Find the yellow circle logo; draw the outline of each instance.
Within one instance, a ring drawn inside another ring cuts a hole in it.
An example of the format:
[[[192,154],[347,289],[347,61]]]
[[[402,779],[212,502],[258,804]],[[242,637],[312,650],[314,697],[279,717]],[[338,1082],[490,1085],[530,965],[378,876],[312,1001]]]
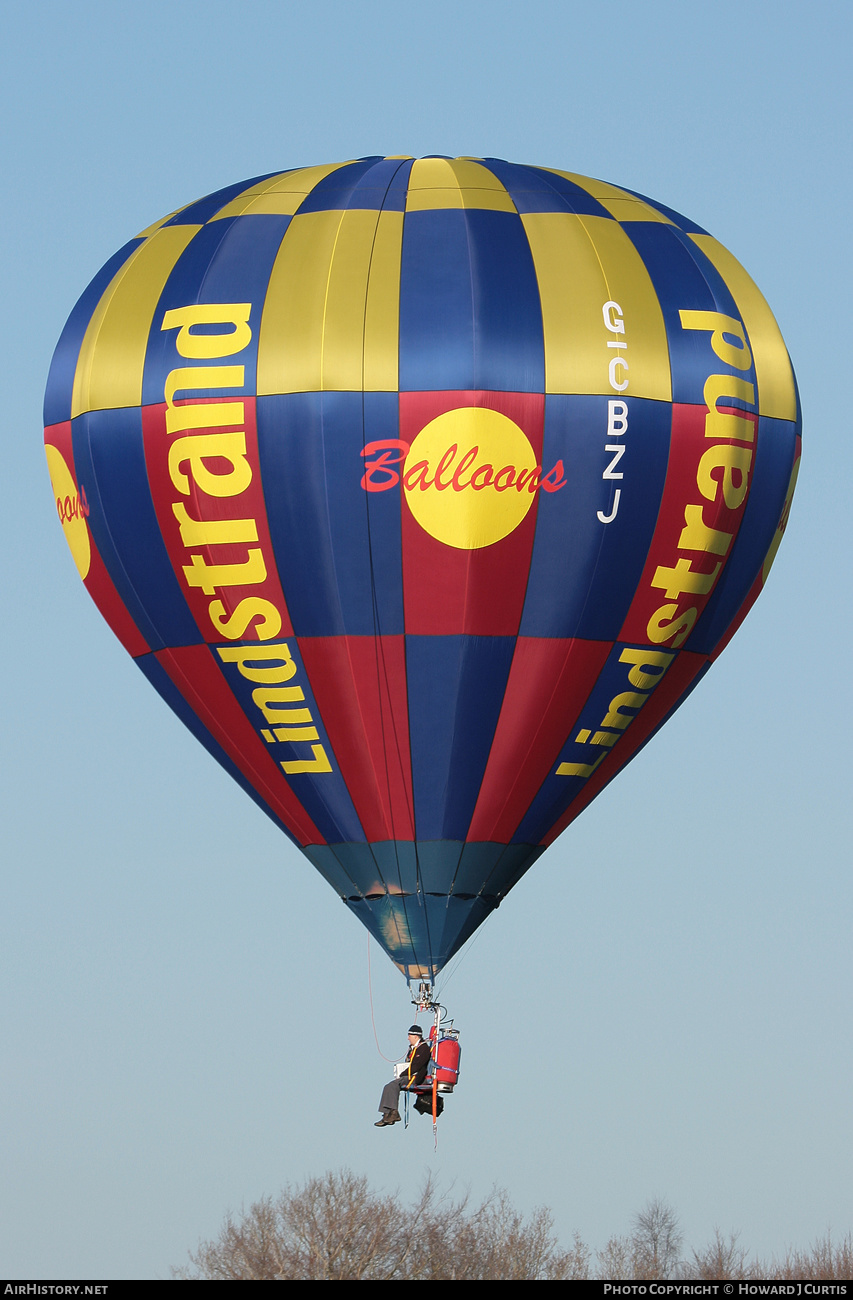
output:
[[[45,449],[57,510],[69,548],[81,578],[86,579],[91,561],[91,551],[86,517],[88,509],[84,493],[80,493],[63,456],[57,448],[47,443]]]
[[[402,480],[408,506],[422,528],[439,541],[458,549],[478,549],[492,544],[507,536],[522,522],[530,508],[539,484],[540,465],[523,430],[507,416],[486,407],[465,407],[449,411],[432,420],[417,434],[406,456]]]

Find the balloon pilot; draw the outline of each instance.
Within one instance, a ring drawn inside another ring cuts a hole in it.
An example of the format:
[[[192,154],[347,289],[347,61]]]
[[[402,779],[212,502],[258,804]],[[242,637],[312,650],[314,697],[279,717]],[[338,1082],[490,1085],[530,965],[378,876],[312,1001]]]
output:
[[[431,1057],[430,1047],[424,1040],[420,1025],[413,1024],[408,1031],[409,1046],[403,1067],[393,1080],[389,1081],[383,1088],[379,1107],[383,1117],[376,1123],[376,1127],[391,1125],[402,1120],[398,1109],[401,1086],[410,1089],[423,1083],[426,1078]]]
[[[453,1022],[444,1020],[445,1008],[433,1000],[431,986],[421,982],[418,995],[412,1002],[419,1011],[433,1011],[435,1023],[430,1027],[428,1041],[419,1023],[412,1024],[408,1032],[408,1048],[404,1060],[395,1066],[395,1077],[383,1086],[379,1107],[381,1116],[374,1126],[385,1127],[400,1122],[399,1102],[401,1093],[415,1096],[415,1109],[425,1114],[432,1114],[434,1127],[443,1108],[442,1094],[452,1093],[459,1076],[460,1054],[459,1031],[453,1028]]]

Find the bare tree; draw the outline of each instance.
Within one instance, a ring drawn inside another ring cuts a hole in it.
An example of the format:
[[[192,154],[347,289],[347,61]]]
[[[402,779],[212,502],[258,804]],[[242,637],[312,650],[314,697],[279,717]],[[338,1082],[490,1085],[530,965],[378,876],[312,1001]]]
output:
[[[719,1227],[715,1227],[713,1240],[700,1252],[692,1251],[692,1266],[690,1270],[691,1276],[704,1280],[722,1280],[749,1277],[751,1266],[747,1262],[747,1252],[738,1243],[740,1234],[732,1231],[727,1238],[723,1237]]]
[[[441,1193],[428,1177],[410,1204],[371,1189],[366,1178],[345,1170],[306,1180],[301,1186],[287,1186],[276,1198],[265,1197],[237,1215],[229,1214],[216,1237],[189,1252],[189,1265],[172,1271],[175,1278],[213,1280],[551,1280],[574,1279],[653,1280],[681,1276],[699,1279],[846,1280],[853,1276],[853,1235],[833,1240],[828,1233],[806,1250],[789,1249],[783,1260],[749,1260],[736,1232],[724,1236],[717,1227],[710,1244],[680,1265],[682,1234],[676,1214],[666,1202],[655,1198],[634,1216],[631,1236],[613,1236],[597,1255],[595,1273],[591,1272],[591,1252],[576,1234],[571,1249],[563,1250],[555,1238],[551,1211],[540,1207],[526,1217],[513,1207],[506,1192],[496,1189],[478,1205]]]
[[[632,1278],[668,1278],[674,1276],[678,1268],[683,1237],[675,1211],[665,1202],[658,1198],[653,1198],[634,1216],[632,1239],[634,1272]]]
[[[826,1237],[817,1239],[808,1250],[789,1249],[783,1261],[774,1260],[772,1264],[761,1272],[762,1277],[784,1280],[849,1280],[853,1275],[853,1236],[849,1233],[839,1242],[832,1242],[831,1232],[827,1231]]]
[[[366,1179],[344,1170],[308,1180],[300,1187],[286,1187],[276,1199],[264,1198],[236,1217],[229,1215],[215,1240],[202,1242],[190,1256],[191,1268],[175,1270],[174,1276],[185,1279],[416,1280],[566,1279],[588,1276],[589,1252],[577,1236],[571,1251],[562,1251],[555,1241],[550,1211],[538,1208],[527,1220],[511,1206],[506,1193],[496,1190],[475,1209],[469,1209],[467,1196],[457,1200],[439,1194],[428,1178],[413,1205],[403,1206],[395,1196],[371,1192]]]
[[[192,1268],[175,1271],[178,1277],[212,1280],[270,1280],[278,1277],[320,1280],[397,1277],[405,1274],[406,1259],[412,1248],[411,1236],[402,1227],[399,1207],[392,1197],[380,1197],[369,1191],[367,1179],[346,1171],[308,1180],[301,1188],[286,1188],[276,1200],[266,1196],[236,1218],[229,1213],[216,1239],[202,1242],[190,1256]]]
[[[418,1275],[438,1279],[471,1280],[547,1280],[587,1278],[590,1253],[579,1237],[575,1236],[572,1250],[566,1252],[559,1249],[553,1235],[553,1220],[549,1210],[539,1207],[527,1221],[511,1204],[505,1191],[496,1190],[475,1210],[468,1215],[459,1214],[447,1220],[441,1210],[440,1218],[433,1223],[433,1230],[440,1240],[439,1249],[432,1251],[427,1271]]]
[[[616,1236],[609,1239],[604,1249],[597,1252],[598,1267],[597,1274],[598,1278],[616,1280],[631,1279],[637,1276],[635,1268],[634,1251],[632,1243],[628,1238]]]

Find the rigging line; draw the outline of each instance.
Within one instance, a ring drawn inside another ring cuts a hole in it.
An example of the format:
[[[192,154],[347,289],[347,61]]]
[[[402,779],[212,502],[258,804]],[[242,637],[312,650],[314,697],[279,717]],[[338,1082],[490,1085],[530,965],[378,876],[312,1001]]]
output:
[[[408,922],[408,911],[403,890],[402,875],[391,794],[389,757],[382,690],[383,680],[390,704],[392,697],[386,656],[379,629],[378,602],[375,575],[373,542],[370,523],[369,493],[365,502],[375,647],[377,651],[377,681],[379,688],[380,722],[383,740],[382,746],[385,772],[386,789],[391,820],[392,841],[401,893],[400,897],[411,941],[411,932]],[[403,782],[404,793],[412,829],[415,866],[416,898],[424,914],[423,918],[427,939],[427,955],[429,967],[434,965],[429,923],[426,910],[415,824],[414,805],[410,800],[405,780],[405,770],[402,758],[400,740],[391,710],[390,729]],[[373,237],[365,297],[362,336],[362,376],[364,372],[366,348],[366,325],[370,272],[376,245],[379,223],[378,218]],[[362,384],[362,446],[366,446],[365,428],[366,418],[365,392]],[[406,164],[402,162],[395,172],[395,177]],[[399,372],[399,331],[398,327],[398,376]],[[384,199],[380,212],[384,211]],[[401,489],[401,512],[403,505]],[[404,620],[404,647],[405,643],[405,624]]]
[[[509,673],[504,685],[504,690],[489,750],[489,756],[487,760],[487,766],[493,750],[503,710],[510,675],[516,660],[521,621],[529,587],[531,567],[529,563],[525,583],[525,593],[519,611],[519,618],[514,635],[514,641]],[[470,227],[466,221],[466,235],[468,248],[469,266],[469,272],[472,300],[472,319],[475,315],[473,304],[476,298],[475,289],[474,261],[471,249],[471,242]],[[466,572],[465,605],[466,613],[470,594],[471,572],[471,558],[469,554],[469,564]],[[544,456],[544,443],[545,439],[544,422],[544,405],[541,426],[537,423],[537,430],[541,435],[541,456]],[[532,508],[534,516],[534,535],[538,522],[538,514],[539,494],[537,493]],[[497,178],[499,182],[515,208],[518,215],[518,205],[512,199],[506,186]],[[460,861],[457,865],[451,884],[451,889],[455,884],[461,858],[460,853]],[[516,776],[512,789],[519,783],[522,777]],[[530,745],[531,750],[535,745],[535,736]],[[535,538],[530,544],[531,556]],[[552,696],[556,695],[557,687],[555,686]],[[541,318],[541,294],[540,296],[540,320]],[[498,863],[496,863],[492,873],[496,870]],[[529,251],[532,259],[532,250]]]
[[[370,281],[370,269],[372,265],[379,225],[380,209],[377,216],[371,241],[371,246],[364,286],[364,296],[362,316],[361,351],[361,405],[362,427],[362,446],[366,446],[365,427],[365,399],[364,384],[365,372],[367,316]],[[370,533],[370,520],[366,501],[366,520],[369,570],[370,569],[374,644],[378,644],[377,628],[375,582]],[[387,885],[373,846],[368,839],[367,845],[377,873],[377,878],[387,889]],[[348,638],[345,637],[347,659],[354,686],[357,680]],[[332,261],[346,214],[352,212],[353,208],[346,208],[342,213],[332,253]],[[363,720],[363,710],[356,691],[356,699],[359,704],[359,713],[362,718],[362,733],[367,743],[367,735]],[[382,724],[382,704],[380,691],[380,721],[384,736],[384,724]],[[331,278],[331,262],[327,285],[327,300],[328,298],[328,284]],[[366,748],[369,754],[369,741]],[[383,742],[383,755],[386,748]],[[324,327],[325,325],[325,309],[324,311]],[[359,821],[363,820],[359,813]],[[398,863],[398,878],[400,873]],[[325,341],[325,327],[323,337]],[[328,515],[331,519],[331,510]]]
[[[478,325],[476,308],[477,296],[477,288],[475,276],[475,260],[472,249],[471,228],[468,218],[468,211],[461,199],[462,213],[468,258],[468,279],[470,291],[472,332],[472,355],[476,375],[477,365]],[[465,567],[465,585],[464,589],[462,623],[463,634],[468,625],[469,608],[472,597],[472,584],[476,585],[473,578],[474,560],[473,550],[468,550]],[[462,666],[464,660],[463,637],[459,638],[459,677],[457,683],[456,703],[458,707],[459,689],[463,675]],[[454,889],[465,846],[463,842],[451,877],[450,892]],[[456,182],[458,193],[462,196],[463,188],[451,161],[450,168]],[[497,724],[497,718],[489,749],[490,754],[493,745]],[[501,706],[502,710],[507,684],[505,680]],[[506,187],[502,186],[504,192],[508,194]],[[449,908],[449,892],[447,908]],[[488,765],[488,756],[485,764]],[[494,172],[489,173],[494,176]]]
[[[375,1024],[373,1000],[371,972],[370,947],[370,935],[368,931],[367,940],[367,955],[368,977],[369,1001],[371,1017],[371,1021],[376,1045],[378,1053],[382,1059],[392,1064],[396,1063],[393,1059],[385,1056],[380,1047]]]
[[[441,996],[445,987],[455,975],[464,961],[469,955],[476,943],[480,940],[486,927],[495,915],[497,908],[493,908],[480,924],[474,934],[465,944],[462,949],[441,972]],[[436,987],[435,998],[439,997],[439,991]]]
[[[381,637],[371,524],[370,497],[365,493],[365,513],[371,589],[371,600],[376,658],[376,675],[384,769],[385,789],[391,825],[391,835],[397,867],[398,881],[402,893],[402,880],[396,834],[394,801],[392,797],[389,756],[389,750],[395,751],[403,785],[404,795],[411,823],[414,828],[414,813],[409,801],[400,746],[394,715],[386,654]],[[367,309],[370,286],[370,276],[376,249],[380,220],[391,184],[404,165],[401,161],[386,189],[373,234],[365,294],[362,334],[362,377],[365,372],[367,340]],[[366,402],[364,384],[362,384],[362,443],[366,447]],[[386,725],[390,725],[392,746],[387,743]],[[386,723],[386,696],[390,712],[389,722]]]
[[[327,528],[330,561],[334,575],[334,590],[336,597],[336,610],[341,628],[346,627],[341,598],[340,563],[335,554],[334,533],[332,524],[333,516],[329,492],[329,476],[327,470],[329,448],[327,442],[328,415],[323,401],[324,393],[336,391],[325,387],[325,364],[329,306],[333,271],[341,242],[344,223],[350,208],[343,208],[338,213],[339,218],[329,254],[320,324],[320,405],[320,451],[324,469],[322,482]],[[345,838],[343,830],[339,827],[335,808],[331,806],[320,790],[315,788],[315,792],[331,817],[332,822],[340,832],[341,838]],[[361,818],[356,810],[356,818],[360,824]]]

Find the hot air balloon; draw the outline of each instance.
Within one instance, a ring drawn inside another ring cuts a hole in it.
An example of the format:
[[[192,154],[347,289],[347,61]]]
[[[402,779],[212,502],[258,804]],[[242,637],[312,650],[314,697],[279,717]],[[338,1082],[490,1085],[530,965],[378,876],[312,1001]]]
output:
[[[550,168],[434,156],[373,158],[267,174],[213,193],[147,228],[106,262],[71,314],[53,358],[45,400],[47,455],[58,512],[80,575],[100,610],[149,681],[206,748],[300,849],[409,979],[432,980],[551,843],[669,718],[724,647],[762,588],[786,524],[800,453],[800,413],[792,365],[770,309],[738,261],[698,225],[633,191]]]

